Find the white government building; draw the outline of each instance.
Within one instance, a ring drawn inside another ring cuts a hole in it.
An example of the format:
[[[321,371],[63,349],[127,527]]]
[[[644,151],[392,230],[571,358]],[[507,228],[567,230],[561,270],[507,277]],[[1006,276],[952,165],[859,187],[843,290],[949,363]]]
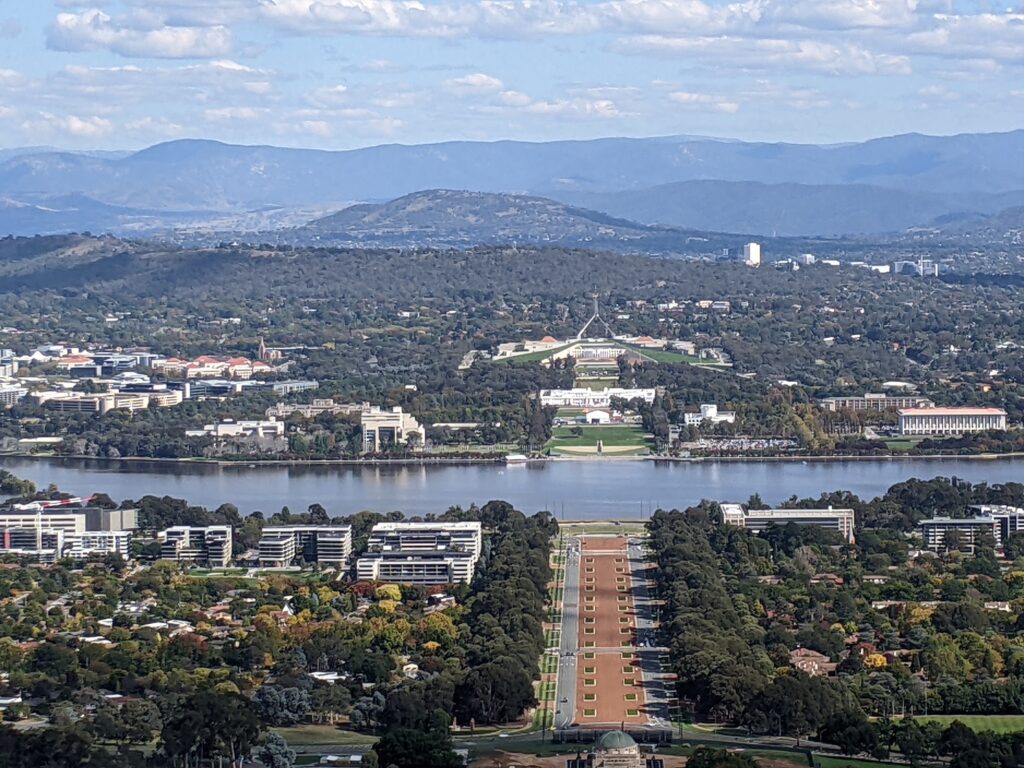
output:
[[[755,531],[764,531],[773,525],[784,526],[790,523],[801,525],[812,525],[838,531],[851,544],[854,540],[855,517],[853,509],[838,509],[830,507],[826,509],[748,509],[740,504],[720,504],[723,518],[723,523]]]
[[[1000,408],[949,407],[951,408],[911,408],[898,410],[899,422],[898,427],[900,435],[930,435],[953,434],[994,430],[1005,430],[1007,426],[1007,412]]]
[[[634,389],[620,388],[606,388],[602,390],[592,390],[588,388],[574,388],[572,389],[558,389],[542,390],[540,394],[540,401],[543,406],[548,406],[585,409],[590,408],[609,408],[613,398],[620,398],[626,400],[641,399],[648,403],[653,403],[657,391],[653,388]]]
[[[232,561],[233,529],[228,525],[218,525],[205,527],[181,525],[169,528],[159,533],[158,537],[161,543],[161,559],[199,563],[215,567],[225,567]]]
[[[482,549],[482,527],[480,522],[386,522],[377,524],[371,532],[366,553],[357,560],[356,573],[358,580],[412,584],[435,585],[472,581]]]

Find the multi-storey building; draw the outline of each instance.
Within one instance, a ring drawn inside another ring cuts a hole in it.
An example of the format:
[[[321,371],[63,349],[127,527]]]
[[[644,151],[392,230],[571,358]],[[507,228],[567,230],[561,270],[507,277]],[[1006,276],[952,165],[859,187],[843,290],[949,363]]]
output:
[[[849,542],[854,542],[855,518],[853,509],[838,509],[830,507],[826,509],[748,509],[739,504],[720,504],[724,523],[755,531],[763,531],[772,526],[784,526],[790,523],[801,525],[812,525],[837,531]]]
[[[472,581],[482,548],[482,528],[479,522],[434,523],[390,522],[376,525],[370,535],[367,551],[357,562],[357,576],[360,580],[418,584],[443,584]]]
[[[225,567],[230,563],[232,556],[232,527],[224,525],[203,527],[189,526],[175,526],[158,533],[161,544],[161,558],[165,559],[206,564],[212,567]]]
[[[829,411],[836,411],[841,409],[857,411],[883,411],[891,409],[926,409],[934,407],[934,402],[925,397],[916,395],[889,395],[882,393],[867,393],[862,396],[836,397],[823,398],[820,402],[822,408]]]
[[[1000,522],[992,516],[985,515],[967,518],[935,517],[920,522],[919,526],[926,548],[940,553],[951,549],[972,553],[984,537],[989,539],[989,543],[999,548],[1003,543]]]
[[[95,555],[120,554],[127,560],[130,556],[131,533],[127,531],[89,531],[79,534],[72,534],[65,537],[64,556],[76,559],[84,559]]]
[[[399,406],[389,410],[384,410],[378,407],[372,407],[361,414],[362,445],[362,453],[378,453],[392,446],[403,446],[422,447],[425,440],[425,430],[412,415],[404,413]]]
[[[347,563],[352,551],[352,530],[350,526],[328,526],[295,525],[291,526],[269,526],[264,528],[259,543],[259,564],[266,567],[279,567],[289,565],[300,557],[307,563],[316,563],[341,568]]]
[[[19,528],[45,530],[60,530],[67,534],[84,533],[87,529],[87,519],[85,511],[80,509],[76,511],[26,510],[19,510],[15,508],[0,510],[0,529]]]
[[[34,527],[13,527],[0,529],[0,553],[5,552],[40,563],[47,564],[56,562],[60,557],[65,545],[65,532],[60,529],[42,529]]]
[[[24,387],[16,385],[0,384],[0,407],[9,407],[13,405],[23,398],[28,394],[28,389]]]
[[[979,408],[956,407],[952,408],[915,408],[898,410],[899,432],[903,435],[925,435],[958,434],[972,432],[995,430],[1005,430],[1007,426],[1007,412],[999,408]]]

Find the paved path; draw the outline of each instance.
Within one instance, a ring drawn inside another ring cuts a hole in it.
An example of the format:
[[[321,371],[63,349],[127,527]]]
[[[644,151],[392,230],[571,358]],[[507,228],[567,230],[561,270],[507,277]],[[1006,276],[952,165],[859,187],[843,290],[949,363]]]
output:
[[[564,568],[564,575],[558,672],[556,687],[556,713],[554,719],[554,728],[561,729],[569,726],[574,722],[575,714],[576,682],[576,671],[578,643],[579,599],[580,541],[576,538],[568,538],[566,544],[566,556]]]

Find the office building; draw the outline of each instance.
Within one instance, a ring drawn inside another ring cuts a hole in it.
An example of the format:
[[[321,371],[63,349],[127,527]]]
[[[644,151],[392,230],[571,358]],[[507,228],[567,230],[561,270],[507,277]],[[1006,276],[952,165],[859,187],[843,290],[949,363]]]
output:
[[[747,266],[756,267],[760,266],[762,257],[760,244],[755,242],[745,244],[744,249],[744,262]]]
[[[898,427],[899,433],[906,436],[956,434],[994,430],[1005,430],[1007,426],[1007,412],[999,408],[983,408],[955,407],[953,408],[916,408],[902,409],[898,411],[899,422]]]
[[[1010,536],[1024,530],[1024,509],[1005,505],[974,505],[969,508],[974,511],[977,517],[991,517],[996,521],[999,528],[998,545],[1002,546]]]
[[[812,525],[837,531],[849,542],[854,542],[855,517],[853,509],[838,509],[830,507],[826,509],[747,509],[739,504],[720,504],[724,523],[759,532],[767,529],[771,526],[785,526],[791,523],[802,525]]]
[[[967,518],[936,517],[921,521],[919,527],[926,548],[936,552],[943,552],[953,549],[963,552],[973,553],[976,547],[985,538],[989,539],[988,543],[997,547],[1002,547],[1002,539],[1000,523],[994,517],[985,515]]]
[[[230,563],[232,556],[232,540],[233,532],[231,526],[209,526],[205,527],[185,526],[175,526],[159,533],[158,537],[161,542],[161,559],[182,561],[207,565],[211,567],[225,567]]]
[[[425,441],[425,430],[412,415],[404,413],[400,407],[384,410],[378,407],[372,407],[361,414],[362,446],[362,453],[376,453],[388,450],[390,447],[403,446],[422,448]]]
[[[79,512],[84,513],[86,520],[86,530],[98,532],[109,531],[129,531],[138,528],[138,509],[109,509],[97,507],[82,507]]]
[[[340,568],[344,567],[352,553],[352,531],[350,526],[317,526],[296,525],[292,526],[269,526],[264,528],[259,543],[259,562],[262,567],[280,567],[289,565],[299,558],[304,562]]]
[[[367,552],[357,561],[357,576],[360,580],[433,585],[471,581],[482,549],[482,528],[480,522],[433,523],[394,522],[377,524],[370,535]]]
[[[127,531],[89,531],[79,534],[72,534],[65,537],[65,544],[62,555],[74,559],[86,559],[92,556],[115,554],[120,554],[127,560],[130,556],[131,533]]]
[[[59,559],[64,548],[65,534],[62,529],[42,529],[34,527],[11,527],[9,528],[0,528],[0,554],[7,553],[39,563],[46,564],[54,563]]]
[[[857,411],[874,411],[879,412],[892,409],[927,409],[934,408],[934,402],[925,397],[911,394],[893,396],[880,393],[867,393],[862,396],[834,397],[824,398],[818,402],[822,408],[828,411],[848,410]]]
[[[20,528],[46,530],[60,530],[67,534],[75,534],[84,533],[87,529],[87,521],[85,513],[80,509],[73,511],[55,511],[39,509],[31,510],[19,510],[15,508],[7,508],[0,511],[0,529]]]
[[[322,413],[337,414],[346,414],[359,413],[370,408],[369,404],[340,404],[331,399],[314,399],[311,404],[301,404],[279,403],[267,409],[265,415],[269,418],[285,419],[296,413],[303,418],[313,418]]]

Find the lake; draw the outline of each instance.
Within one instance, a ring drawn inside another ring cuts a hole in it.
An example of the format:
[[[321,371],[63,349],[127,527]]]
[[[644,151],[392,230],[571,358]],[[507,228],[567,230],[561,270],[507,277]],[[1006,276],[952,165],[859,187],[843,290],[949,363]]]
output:
[[[156,462],[0,457],[0,467],[44,486],[54,482],[62,490],[79,496],[103,491],[118,501],[148,495],[168,495],[211,508],[230,501],[244,513],[259,510],[270,514],[287,505],[293,512],[304,511],[311,503],[320,503],[334,516],[365,510],[383,512],[399,510],[409,514],[439,513],[453,505],[482,504],[493,499],[507,500],[526,513],[548,508],[566,519],[639,518],[658,508],[683,508],[703,500],[746,501],[754,492],[773,505],[793,495],[816,497],[824,491],[849,490],[866,499],[882,494],[892,485],[911,478],[957,477],[976,483],[1024,482],[1024,458],[971,459],[883,459],[816,462],[747,461],[743,462],[712,461],[675,463],[622,460],[557,461],[523,465],[251,465],[226,466]]]

